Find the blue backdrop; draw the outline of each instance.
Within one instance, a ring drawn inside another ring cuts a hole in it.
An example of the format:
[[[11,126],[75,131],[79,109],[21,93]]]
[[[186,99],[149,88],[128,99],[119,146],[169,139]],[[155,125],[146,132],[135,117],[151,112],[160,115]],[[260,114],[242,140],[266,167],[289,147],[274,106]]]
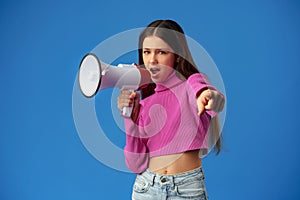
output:
[[[83,145],[75,127],[72,112],[72,92],[79,64],[83,55],[90,51],[102,41],[122,31],[145,26],[150,22],[157,19],[172,19],[181,24],[186,33],[202,45],[215,61],[223,78],[227,96],[227,114],[223,134],[224,141],[223,152],[218,156],[211,154],[203,160],[206,177],[206,183],[210,199],[216,200],[229,199],[300,199],[299,187],[300,183],[299,163],[300,153],[298,142],[300,138],[297,114],[300,110],[298,104],[299,99],[300,33],[300,5],[298,1],[211,1],[114,1],[55,1],[17,1],[13,0],[0,2],[0,61],[0,89],[1,93],[0,108],[1,117],[0,146],[0,199],[7,200],[74,199],[129,199],[135,175],[111,169],[94,158]],[[113,126],[108,117],[105,127],[113,130],[109,138],[120,146],[124,143],[124,134]]]

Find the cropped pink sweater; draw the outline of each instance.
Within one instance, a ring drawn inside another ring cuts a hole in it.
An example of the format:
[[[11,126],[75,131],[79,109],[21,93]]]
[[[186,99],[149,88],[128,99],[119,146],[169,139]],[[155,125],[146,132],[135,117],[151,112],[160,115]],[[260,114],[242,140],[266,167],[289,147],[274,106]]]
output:
[[[207,134],[211,117],[216,116],[215,112],[206,110],[201,116],[198,116],[198,110],[196,100],[197,93],[207,88],[214,88],[207,84],[205,77],[199,73],[194,74],[184,81],[178,78],[174,71],[165,82],[156,84],[155,93],[152,95],[140,101],[140,110],[136,124],[129,118],[124,117],[126,136],[126,145],[124,149],[125,159],[127,167],[135,173],[139,174],[148,168],[148,160],[152,157],[179,153],[191,150],[202,149],[207,149]]]

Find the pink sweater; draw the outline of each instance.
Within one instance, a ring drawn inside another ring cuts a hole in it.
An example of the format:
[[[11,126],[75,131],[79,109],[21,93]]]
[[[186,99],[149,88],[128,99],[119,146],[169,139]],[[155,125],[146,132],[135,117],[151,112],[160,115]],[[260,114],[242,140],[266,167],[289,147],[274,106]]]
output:
[[[214,117],[217,113],[207,110],[199,117],[197,113],[198,112],[196,100],[196,94],[200,91],[207,88],[214,88],[206,84],[207,82],[203,75],[199,73],[191,75],[186,81],[179,79],[174,71],[165,82],[156,84],[155,93],[152,95],[140,101],[140,111],[136,124],[129,118],[124,117],[126,136],[126,145],[124,149],[126,164],[129,169],[138,174],[147,169],[149,158],[159,156],[180,153],[191,150],[202,149],[207,149],[207,134],[211,117]]]

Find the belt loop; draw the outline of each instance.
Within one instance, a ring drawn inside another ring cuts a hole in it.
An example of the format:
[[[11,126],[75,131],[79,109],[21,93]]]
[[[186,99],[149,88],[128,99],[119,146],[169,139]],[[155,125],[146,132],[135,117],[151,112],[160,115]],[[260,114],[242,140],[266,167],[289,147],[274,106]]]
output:
[[[151,186],[155,185],[154,184],[156,174],[152,173],[151,176],[152,174],[151,181]]]
[[[174,189],[175,187],[175,176],[172,175],[171,178],[171,183],[172,181],[171,185],[171,188]]]
[[[203,178],[204,179],[205,179],[204,172],[202,168],[200,168],[200,173]]]

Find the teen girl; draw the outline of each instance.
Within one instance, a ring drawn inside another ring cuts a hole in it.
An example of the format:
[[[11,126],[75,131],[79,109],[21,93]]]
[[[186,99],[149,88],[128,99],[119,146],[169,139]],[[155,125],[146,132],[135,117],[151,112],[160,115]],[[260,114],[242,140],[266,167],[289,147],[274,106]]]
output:
[[[122,110],[126,106],[134,106],[131,118],[124,117],[126,136],[126,145],[124,149],[127,167],[137,174],[133,188],[132,199],[138,200],[175,199],[207,199],[201,160],[201,155],[208,150],[208,133],[218,135],[219,133],[212,133],[208,130],[216,125],[216,116],[223,108],[225,100],[224,96],[213,87],[209,85],[207,79],[196,68],[186,41],[182,28],[175,22],[171,20],[157,20],[148,25],[139,37],[139,65],[146,68],[151,74],[152,83],[142,90],[140,99],[140,93],[122,90],[118,100],[118,108]],[[217,143],[218,153],[220,150],[220,144],[219,139]]]

